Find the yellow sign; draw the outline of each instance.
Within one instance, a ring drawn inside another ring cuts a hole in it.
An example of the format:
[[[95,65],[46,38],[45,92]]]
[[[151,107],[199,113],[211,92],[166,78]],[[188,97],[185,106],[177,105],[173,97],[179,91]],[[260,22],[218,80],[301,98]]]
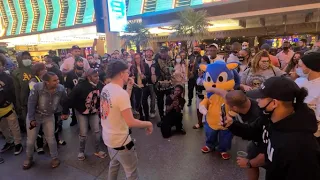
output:
[[[1,15],[0,18],[0,37],[3,37],[5,35],[6,29],[3,17]]]

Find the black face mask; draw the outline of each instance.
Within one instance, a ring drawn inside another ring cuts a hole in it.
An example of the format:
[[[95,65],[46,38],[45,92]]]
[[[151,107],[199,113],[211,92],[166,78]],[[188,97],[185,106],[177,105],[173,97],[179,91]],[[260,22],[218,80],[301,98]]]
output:
[[[272,111],[267,111],[266,109],[273,100],[272,100],[268,103],[267,104],[267,105],[261,108],[260,107],[260,112],[261,116],[269,118],[271,118],[272,115],[275,109],[271,110]]]
[[[289,48],[290,47],[283,47],[283,50],[287,51]]]

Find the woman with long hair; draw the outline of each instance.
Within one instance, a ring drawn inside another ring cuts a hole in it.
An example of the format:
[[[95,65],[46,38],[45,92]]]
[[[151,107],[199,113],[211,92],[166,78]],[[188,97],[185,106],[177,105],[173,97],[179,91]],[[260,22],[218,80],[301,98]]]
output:
[[[303,55],[303,53],[301,52],[295,52],[294,56],[293,56],[288,64],[284,69],[287,74],[290,75],[291,79],[294,80],[295,80],[300,77],[304,77],[305,75],[302,70],[301,67],[299,67],[298,63],[301,58]]]
[[[133,77],[134,77],[134,79],[136,86],[133,87],[132,92],[133,96],[131,97],[134,99],[133,102],[133,108],[135,112],[133,113],[137,113],[137,111],[140,115],[140,120],[145,120],[145,118],[142,111],[142,104],[143,88],[147,87],[146,86],[146,84],[147,78],[145,74],[146,72],[149,68],[146,67],[147,64],[143,61],[140,53],[136,53],[133,57],[135,59],[132,61],[132,65],[130,68],[130,76]],[[146,114],[147,118],[148,118],[149,113]],[[143,108],[146,109],[146,107]]]
[[[185,82],[186,84],[186,68],[185,63],[181,56],[178,54],[175,58],[174,65],[173,82],[174,85],[178,85],[179,84],[183,86],[184,87]]]
[[[248,91],[254,89],[261,87],[260,86],[265,80],[275,76],[281,76],[285,74],[285,72],[276,67],[273,66],[270,59],[269,53],[266,51],[260,51],[253,58],[251,67],[245,70],[242,74],[241,79],[241,83],[240,88],[244,91]]]
[[[251,66],[251,62],[252,58],[251,53],[249,49],[243,49],[239,51],[239,53],[238,57],[241,64],[239,66],[239,75],[241,76],[242,73]]]

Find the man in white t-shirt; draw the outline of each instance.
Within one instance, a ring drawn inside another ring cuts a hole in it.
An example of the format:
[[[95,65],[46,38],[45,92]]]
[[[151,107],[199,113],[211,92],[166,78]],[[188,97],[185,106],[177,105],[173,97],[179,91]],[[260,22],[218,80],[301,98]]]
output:
[[[305,87],[308,91],[308,95],[305,99],[305,103],[307,103],[310,108],[314,110],[318,121],[318,130],[315,134],[315,135],[318,139],[318,140],[320,144],[320,90],[319,92],[320,84],[320,52],[310,52],[303,56],[299,62],[299,66],[303,69],[303,73],[307,75],[307,79],[305,81],[295,82],[301,87]]]
[[[74,69],[75,59],[75,58],[80,56],[81,52],[81,48],[79,46],[75,45],[73,47],[72,45],[72,49],[71,52],[72,56],[64,60],[62,66],[61,64],[60,70],[61,70],[63,74],[67,74],[70,71]],[[87,60],[86,59],[81,57],[83,60],[84,65],[84,69],[85,71],[89,69],[90,67],[90,66]]]
[[[127,180],[134,180],[138,179],[137,164],[137,155],[134,147],[134,143],[131,138],[129,132],[129,127],[146,128],[147,134],[151,134],[153,130],[153,126],[151,122],[134,119],[132,109],[128,92],[123,89],[123,85],[127,84],[127,89],[132,89],[133,81],[129,77],[129,72],[127,64],[122,60],[110,61],[107,68],[107,76],[111,78],[111,82],[104,87],[100,95],[101,101],[101,123],[103,131],[102,132],[103,139],[105,144],[108,148],[109,155],[111,159],[109,165],[108,180],[117,180],[118,172],[121,164],[123,166]]]

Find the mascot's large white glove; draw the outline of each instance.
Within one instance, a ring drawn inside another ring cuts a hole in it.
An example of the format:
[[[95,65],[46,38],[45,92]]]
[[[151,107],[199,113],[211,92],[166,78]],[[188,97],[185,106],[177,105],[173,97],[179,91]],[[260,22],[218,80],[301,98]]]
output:
[[[208,111],[205,106],[201,105],[199,107],[199,112],[204,115],[206,115]]]

